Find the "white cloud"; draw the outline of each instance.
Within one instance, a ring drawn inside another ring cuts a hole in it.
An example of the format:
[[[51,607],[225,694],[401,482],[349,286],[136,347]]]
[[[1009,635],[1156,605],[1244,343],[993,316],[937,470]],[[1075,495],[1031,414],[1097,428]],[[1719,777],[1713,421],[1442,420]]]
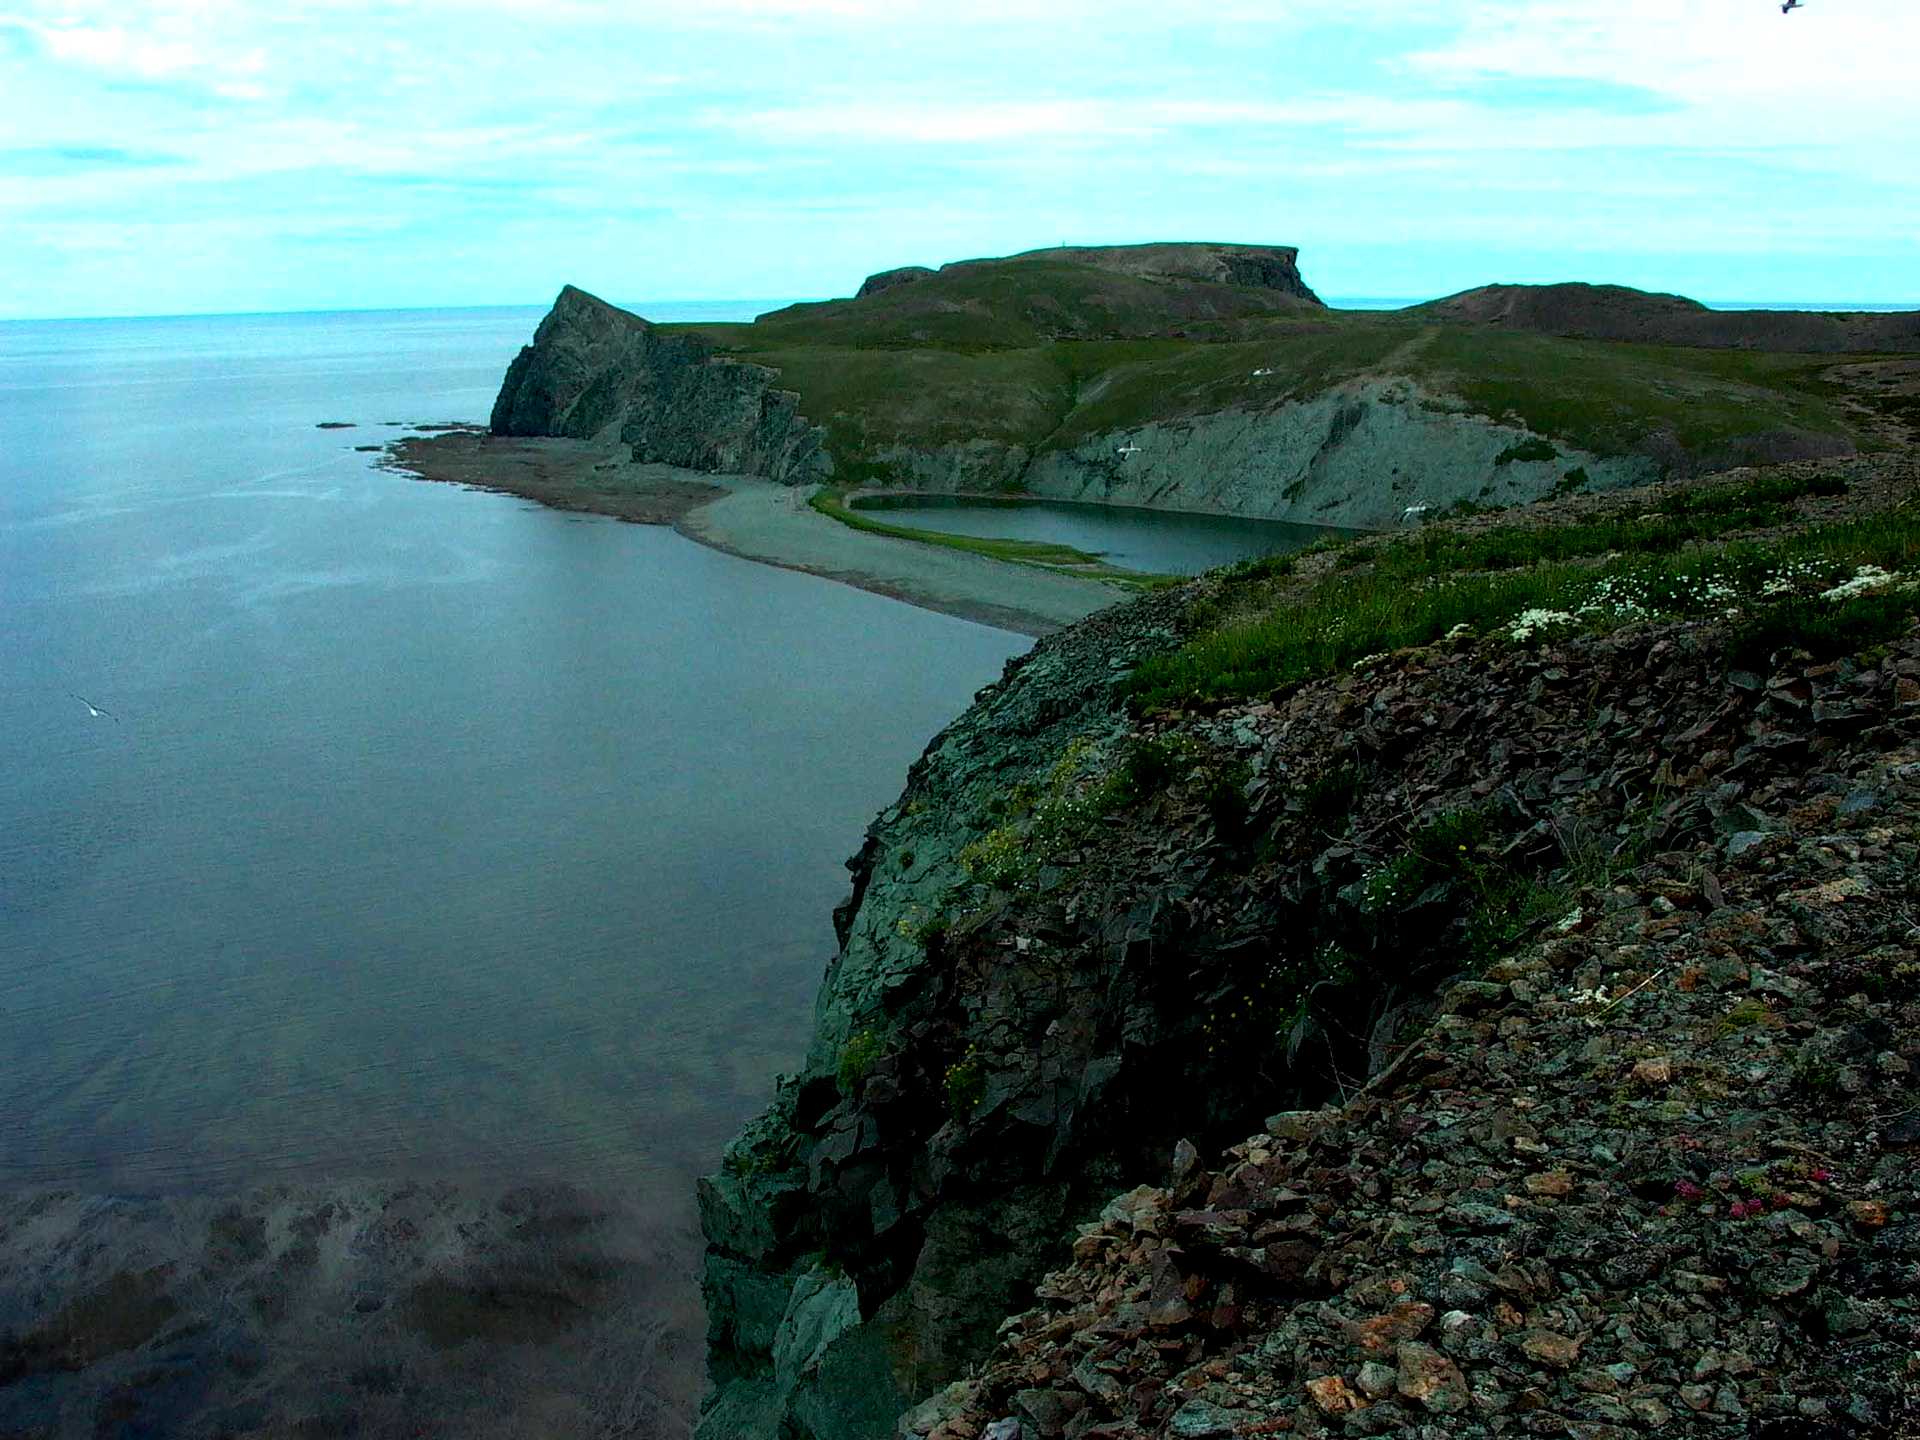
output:
[[[0,71],[0,154],[19,157],[0,183],[0,253],[19,254],[18,235],[203,229],[235,263],[282,264],[273,235],[344,236],[339,217],[365,217],[364,268],[378,273],[388,231],[482,247],[511,228],[528,270],[565,269],[569,250],[725,229],[729,214],[767,234],[857,212],[862,239],[817,240],[821,255],[866,245],[846,268],[1060,239],[1127,238],[1130,227],[1222,230],[1344,245],[1365,234],[1424,234],[1487,246],[1608,234],[1610,244],[1688,251],[1763,235],[1782,245],[1908,247],[1920,213],[1910,140],[1920,122],[1907,72],[1913,0],[1815,0],[1784,18],[1773,0],[1485,0],[1461,8],[1381,0],[1326,6],[1228,0],[1174,16],[1157,0],[701,0],[361,0],[0,0]],[[131,147],[179,158],[165,169],[56,163]],[[40,248],[33,263],[58,269],[61,248]],[[677,219],[640,229],[642,211]]]
[[[1410,69],[1433,77],[1571,80],[1643,87],[1691,110],[1717,113],[1737,108],[1753,131],[1775,134],[1851,132],[1864,122],[1893,128],[1920,116],[1920,94],[1912,82],[1912,49],[1920,30],[1912,0],[1813,0],[1787,16],[1771,0],[1609,0],[1605,5],[1576,0],[1496,0],[1471,9],[1461,33],[1449,43],[1409,57]]]

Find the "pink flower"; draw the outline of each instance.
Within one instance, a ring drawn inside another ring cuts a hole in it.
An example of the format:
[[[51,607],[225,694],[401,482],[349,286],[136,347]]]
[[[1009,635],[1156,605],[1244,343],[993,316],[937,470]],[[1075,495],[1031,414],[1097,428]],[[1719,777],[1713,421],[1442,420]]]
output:
[[[1688,1200],[1696,1200],[1702,1197],[1705,1192],[1700,1186],[1689,1180],[1683,1179],[1675,1182],[1675,1191],[1680,1198]]]
[[[1810,1173],[1810,1179],[1816,1182],[1825,1182],[1831,1178],[1831,1172],[1824,1167],[1816,1167]]]
[[[1738,1219],[1745,1219],[1751,1213],[1751,1209],[1747,1201],[1737,1201],[1732,1203],[1729,1210],[1731,1218]]]

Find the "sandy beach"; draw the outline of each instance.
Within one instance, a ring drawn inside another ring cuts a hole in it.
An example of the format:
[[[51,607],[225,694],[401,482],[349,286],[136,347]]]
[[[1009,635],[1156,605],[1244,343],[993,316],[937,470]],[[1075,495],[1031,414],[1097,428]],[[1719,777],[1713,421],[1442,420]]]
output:
[[[638,523],[667,524],[698,543],[751,560],[817,575],[932,610],[1038,637],[1130,597],[1123,587],[969,553],[850,529],[808,506],[809,490],[746,476],[705,474],[627,459],[624,446],[609,442],[492,437],[474,428],[403,439],[388,447],[386,467],[418,478],[517,495],[555,508],[602,514]]]

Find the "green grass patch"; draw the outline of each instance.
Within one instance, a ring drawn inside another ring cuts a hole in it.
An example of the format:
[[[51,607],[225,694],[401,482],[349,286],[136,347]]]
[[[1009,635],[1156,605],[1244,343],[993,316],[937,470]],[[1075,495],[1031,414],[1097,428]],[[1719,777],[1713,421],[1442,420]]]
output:
[[[1447,326],[1413,362],[1415,376],[1459,397],[1473,410],[1602,455],[1627,454],[1652,433],[1666,432],[1689,450],[1722,450],[1759,434],[1787,429],[1848,437],[1855,433],[1820,375],[1832,365],[1832,357],[1590,341],[1469,326]]]
[[[1517,462],[1551,461],[1558,458],[1558,450],[1551,442],[1533,438],[1503,449],[1495,458],[1494,465],[1497,469]]]
[[[1476,967],[1502,955],[1539,922],[1563,913],[1572,905],[1570,888],[1498,858],[1500,845],[1514,827],[1514,817],[1491,808],[1438,814],[1410,836],[1402,850],[1372,870],[1344,894],[1372,929],[1374,945],[1391,949],[1430,941],[1437,916],[1450,915],[1455,951]]]
[[[1373,654],[1434,642],[1457,624],[1483,625],[1490,616],[1509,616],[1530,608],[1550,608],[1582,575],[1568,566],[1541,567],[1511,574],[1467,576],[1443,585],[1415,590],[1385,581],[1378,575],[1341,575],[1323,582],[1306,598],[1255,621],[1236,624],[1196,639],[1171,654],[1148,658],[1132,676],[1131,699],[1141,709],[1247,697],[1337,672]]]
[[[886,523],[847,505],[843,493],[823,488],[809,500],[812,508],[856,530],[950,548],[1002,560],[1046,566],[1101,570],[1108,569],[1098,557],[1065,545],[1046,542],[980,537],[939,532]]]
[[[863,1029],[850,1037],[842,1047],[837,1068],[837,1076],[842,1093],[849,1095],[854,1094],[883,1052],[884,1045],[880,1036],[871,1029]]]
[[[1183,583],[1186,577],[1130,571],[1106,563],[1099,557],[1066,545],[1039,541],[970,536],[897,525],[882,521],[847,504],[843,491],[822,488],[808,501],[812,509],[858,531],[958,550],[1006,562],[1024,564],[1146,591]]]
[[[1238,614],[1171,653],[1147,659],[1131,676],[1130,702],[1140,710],[1251,697],[1346,670],[1370,656],[1435,643],[1459,625],[1484,635],[1536,610],[1549,617],[1531,628],[1535,635],[1641,619],[1743,615],[1733,646],[1745,661],[1790,645],[1828,655],[1866,650],[1899,634],[1920,606],[1913,591],[1889,590],[1841,600],[1821,596],[1868,566],[1900,574],[1920,566],[1920,509],[1911,505],[1870,517],[1810,527],[1778,539],[1709,546],[1702,539],[1758,506],[1784,504],[1787,496],[1771,490],[1760,495],[1711,494],[1648,520],[1633,516],[1544,529],[1504,527],[1474,536],[1427,530],[1378,548],[1371,568],[1340,572],[1252,613],[1243,600]]]
[[[1892,642],[1907,632],[1920,612],[1920,592],[1900,591],[1867,595],[1836,602],[1803,597],[1764,608],[1735,624],[1728,647],[1729,664],[1738,669],[1763,672],[1773,656],[1783,651],[1807,651],[1817,662],[1858,654]]]

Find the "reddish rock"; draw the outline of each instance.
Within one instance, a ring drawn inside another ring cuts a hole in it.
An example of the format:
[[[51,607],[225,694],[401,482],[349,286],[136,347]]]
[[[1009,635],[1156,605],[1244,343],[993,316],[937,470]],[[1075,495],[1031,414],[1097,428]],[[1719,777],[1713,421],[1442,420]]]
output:
[[[1395,1349],[1398,1371],[1396,1387],[1401,1395],[1419,1403],[1435,1413],[1452,1414],[1465,1410],[1470,1402],[1471,1395],[1463,1374],[1453,1361],[1431,1346],[1416,1342],[1403,1342]]]
[[[1409,1302],[1397,1306],[1383,1314],[1347,1324],[1347,1335],[1352,1344],[1368,1354],[1384,1354],[1393,1350],[1397,1342],[1418,1337],[1432,1324],[1436,1314],[1434,1307],[1423,1302]]]
[[[1363,1408],[1366,1402],[1349,1388],[1345,1380],[1340,1375],[1329,1375],[1306,1381],[1305,1388],[1311,1400],[1324,1413],[1330,1415],[1342,1414]]]
[[[1558,1369],[1565,1369],[1571,1366],[1578,1357],[1582,1342],[1545,1329],[1533,1328],[1522,1333],[1517,1340],[1523,1353],[1536,1362]]]

